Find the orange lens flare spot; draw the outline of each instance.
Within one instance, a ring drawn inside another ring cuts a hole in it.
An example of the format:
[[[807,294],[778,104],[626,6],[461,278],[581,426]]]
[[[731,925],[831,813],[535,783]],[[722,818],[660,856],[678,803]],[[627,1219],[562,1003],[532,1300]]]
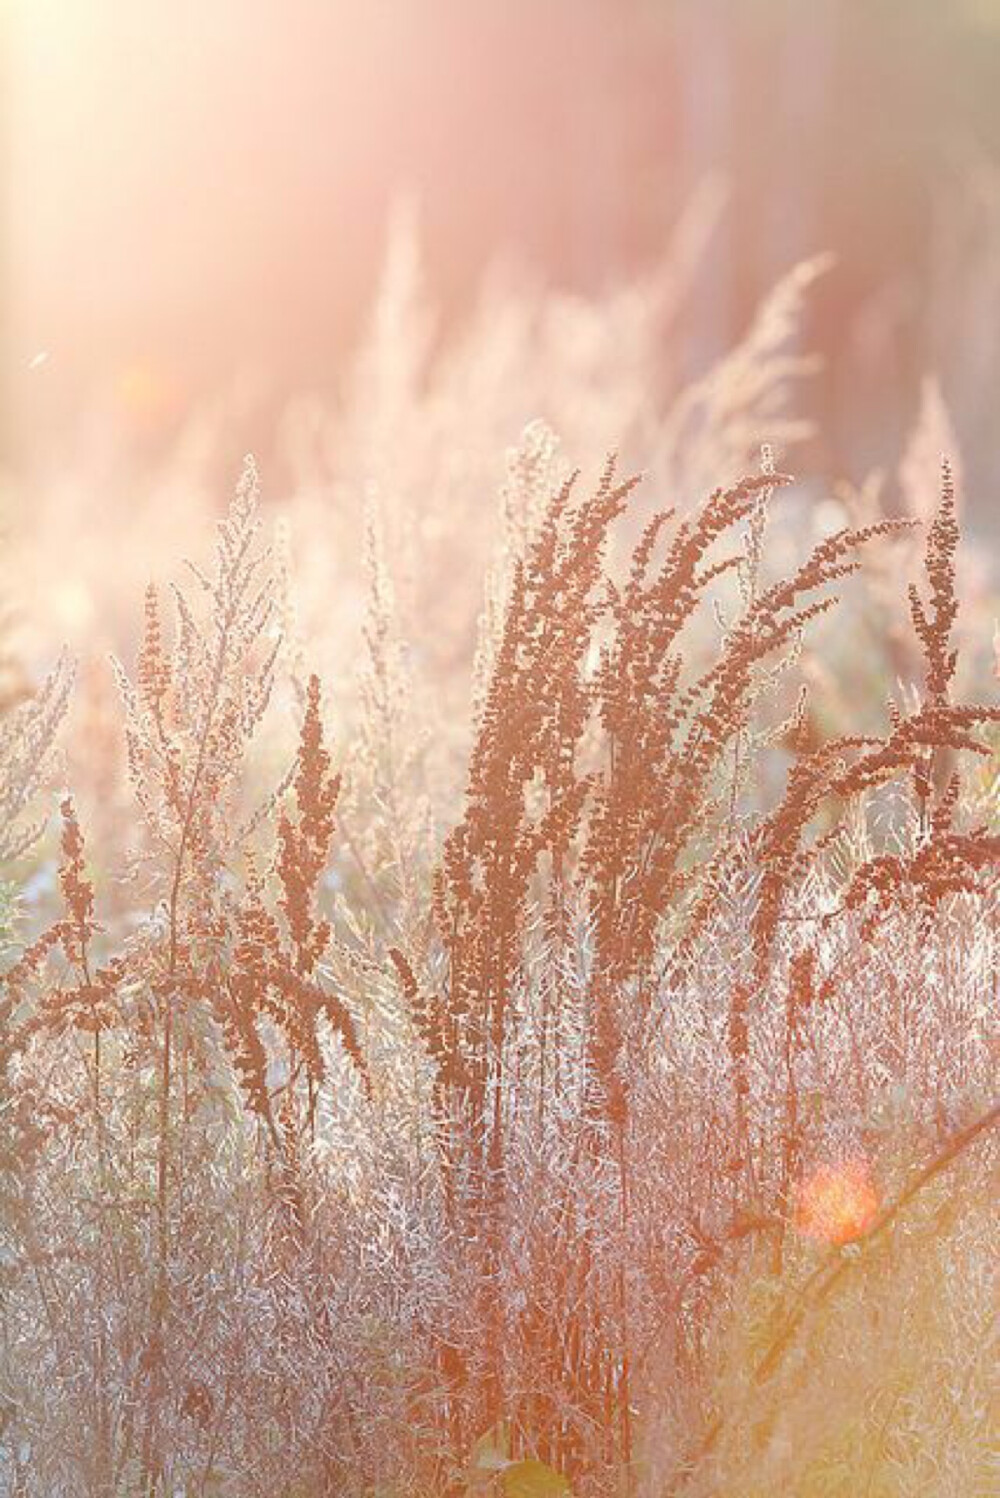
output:
[[[878,1216],[879,1200],[867,1162],[854,1160],[834,1165],[820,1165],[803,1184],[799,1194],[796,1220],[799,1230],[808,1237],[836,1245],[846,1244],[868,1233]]]
[[[114,384],[114,397],[119,413],[135,428],[152,431],[170,422],[177,414],[180,404],[180,392],[175,381],[167,370],[151,360],[142,359],[129,364],[120,370]]]

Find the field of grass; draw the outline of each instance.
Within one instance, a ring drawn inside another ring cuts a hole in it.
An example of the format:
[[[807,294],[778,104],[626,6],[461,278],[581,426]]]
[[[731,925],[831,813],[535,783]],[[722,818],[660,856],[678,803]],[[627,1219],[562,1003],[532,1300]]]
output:
[[[958,455],[933,384],[896,473],[827,494],[782,472],[797,440],[795,327],[819,262],[795,270],[769,298],[742,344],[695,383],[666,389],[651,373],[701,228],[695,222],[658,275],[591,304],[516,293],[491,301],[445,349],[430,350],[406,238],[394,249],[373,328],[338,409],[289,412],[285,447],[299,465],[279,502],[248,458],[229,499],[210,493],[194,440],[101,530],[61,492],[40,501],[7,541],[21,631],[8,630],[0,727],[0,1492],[12,1498],[443,1498],[447,1495],[739,1498],[986,1498],[997,1490],[997,1210],[998,740],[989,573],[963,553]]]

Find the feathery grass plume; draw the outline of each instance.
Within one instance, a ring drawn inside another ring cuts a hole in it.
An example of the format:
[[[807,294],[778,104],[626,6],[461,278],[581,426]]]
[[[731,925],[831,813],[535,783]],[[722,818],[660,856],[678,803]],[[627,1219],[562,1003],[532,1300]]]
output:
[[[485,699],[503,632],[505,611],[513,581],[513,574],[518,559],[523,558],[544,517],[553,494],[560,489],[568,477],[556,435],[542,420],[536,420],[525,427],[516,446],[508,450],[505,456],[505,476],[500,490],[501,535],[498,553],[486,576],[485,595],[473,672],[473,713],[477,722],[485,705]]]
[[[575,752],[587,715],[587,692],[581,668],[599,606],[595,595],[607,529],[622,510],[636,480],[616,483],[613,463],[609,463],[596,494],[573,508],[571,478],[555,496],[526,555],[515,562],[503,631],[470,761],[465,816],[447,839],[435,891],[438,924],[449,959],[448,998],[452,1011],[461,1016],[466,1054],[483,1088],[491,1065],[502,1065],[504,1015],[516,974],[518,939],[530,877],[543,853],[553,854],[566,847],[580,814],[587,783],[576,774]],[[547,798],[542,809],[533,814],[527,793],[537,779]]]
[[[953,707],[950,696],[958,658],[951,639],[959,615],[954,572],[959,539],[952,471],[947,459],[942,462],[940,503],[928,527],[925,560],[930,602],[924,603],[915,582],[908,591],[912,624],[924,657],[924,700],[908,718],[894,708],[891,742],[898,741],[909,749],[918,822],[916,846],[899,854],[885,853],[867,860],[855,870],[844,894],[845,908],[865,911],[866,930],[871,931],[901,905],[915,897],[925,921],[950,896],[983,892],[983,878],[992,874],[1000,861],[1000,841],[985,823],[962,831],[954,827],[955,816],[964,799],[961,769],[952,768],[961,752],[988,757],[991,749],[975,732],[1000,720],[1000,709],[986,705]]]
[[[323,739],[319,679],[310,676],[292,784],[296,810],[284,809],[278,817],[275,869],[284,936],[276,915],[267,910],[264,881],[253,878],[235,913],[235,943],[230,973],[219,1000],[221,1020],[233,1045],[237,1063],[251,1105],[277,1139],[268,1076],[267,1046],[258,1029],[260,1020],[267,1017],[277,1028],[287,1047],[283,1108],[287,1146],[293,1150],[295,1133],[302,1127],[292,1106],[300,1071],[304,1074],[307,1098],[306,1123],[313,1121],[316,1091],[326,1074],[321,1020],[328,1020],[366,1084],[368,1072],[349,1012],[316,972],[333,934],[328,920],[315,912],[320,883],[328,862],[335,829],[334,814],[340,790],[340,777],[332,773],[330,756]]]
[[[305,700],[307,676],[306,651],[295,588],[291,526],[287,516],[281,516],[275,524],[274,537],[274,587],[277,622],[282,640],[286,674],[296,698],[301,705]]]
[[[277,869],[282,891],[281,903],[295,956],[295,970],[305,977],[312,973],[330,938],[329,923],[315,920],[311,908],[328,856],[334,833],[334,814],[340,791],[340,777],[331,773],[329,752],[325,749],[320,714],[320,682],[314,674],[309,679],[293,784],[297,808],[296,821],[284,811],[278,821],[279,851]]]
[[[259,483],[255,464],[248,457],[227,514],[219,524],[212,573],[190,567],[207,605],[202,618],[178,587],[174,591],[178,622],[172,653],[165,647],[155,592],[147,590],[144,631],[134,685],[115,662],[125,713],[129,775],[154,846],[153,886],[161,901],[142,949],[140,977],[159,1030],[156,1193],[156,1282],[151,1300],[147,1345],[149,1372],[141,1461],[148,1480],[155,1481],[163,1463],[162,1416],[166,1391],[173,1227],[171,1207],[179,1031],[182,1051],[188,1046],[187,1007],[198,997],[210,1003],[219,979],[220,940],[225,928],[221,884],[232,837],[245,752],[268,704],[280,640],[267,641],[274,603],[266,553],[259,547]]]
[[[816,369],[815,360],[788,348],[800,324],[809,288],[831,267],[832,257],[822,254],[795,265],[763,299],[742,342],[722,357],[705,375],[677,395],[658,434],[654,469],[664,476],[673,491],[690,496],[704,493],[721,480],[728,486],[736,481],[759,445],[760,433],[767,430],[774,444],[785,449],[809,435],[810,423],[787,414],[789,389]]]
[[[899,463],[898,480],[903,506],[903,513],[928,525],[932,524],[940,506],[942,486],[941,454],[958,454],[959,447],[951,416],[939,382],[935,377],[927,376],[921,384],[919,411]],[[946,463],[956,511],[962,490],[961,464],[954,458],[947,458]]]
[[[764,961],[780,914],[781,893],[791,879],[803,875],[810,858],[799,849],[800,836],[823,803],[859,794],[906,769],[917,772],[928,748],[976,748],[968,730],[993,716],[990,709],[950,708],[946,694],[957,660],[948,642],[955,617],[953,556],[957,542],[952,488],[946,469],[942,509],[929,535],[927,565],[932,587],[933,619],[925,610],[914,587],[911,591],[911,609],[916,629],[927,658],[928,700],[906,719],[894,709],[891,731],[885,740],[846,735],[818,747],[793,765],[782,802],[754,833],[755,853],[764,872],[755,931],[759,958]],[[850,574],[858,563],[843,559],[860,544],[898,529],[897,522],[881,521],[853,532],[843,530],[820,544],[796,577],[769,590],[773,598],[786,608],[797,592]]]
[[[0,721],[31,694],[24,667],[9,639],[13,622],[12,612],[3,603],[0,607]]]
[[[938,705],[947,702],[949,686],[954,676],[957,656],[949,643],[957,615],[954,566],[959,537],[956,515],[954,482],[950,465],[946,459],[942,462],[940,503],[930,524],[927,540],[926,569],[930,590],[930,605],[923,604],[915,584],[911,584],[909,592],[911,615],[915,632],[923,648],[926,665],[926,692],[931,703]]]
[[[649,968],[661,922],[684,896],[693,907],[696,932],[707,908],[691,897],[699,879],[690,866],[692,851],[707,846],[720,819],[719,776],[729,752],[749,727],[760,665],[794,643],[805,625],[832,606],[832,598],[799,601],[857,570],[856,552],[870,540],[893,532],[893,522],[883,522],[856,532],[842,531],[820,543],[791,577],[748,597],[744,613],[726,632],[717,662],[687,685],[680,680],[684,662],[676,647],[678,636],[702,600],[705,587],[736,561],[705,562],[708,547],[728,530],[757,513],[758,498],[783,481],[780,476],[768,472],[713,495],[699,516],[682,524],[658,572],[649,583],[644,580],[661,522],[654,521],[637,548],[630,585],[615,608],[617,633],[603,660],[599,686],[602,719],[609,742],[609,763],[591,819],[587,860],[593,883],[598,969],[607,997],[597,1004],[595,1070],[611,1090],[626,1025],[612,1013],[628,981]],[[651,997],[647,991],[636,1014],[639,1024]]]
[[[43,783],[51,764],[56,736],[67,710],[74,674],[67,658],[62,656],[36,693],[19,702],[0,717],[0,863],[12,863],[25,854],[41,835],[45,822],[24,822],[24,818]]]
[[[426,902],[423,889],[437,854],[432,791],[432,731],[426,716],[426,703],[402,635],[397,596],[386,550],[381,496],[373,487],[368,496],[365,545],[368,603],[363,630],[363,656],[356,676],[360,724],[350,755],[350,772],[345,786],[346,820],[343,836],[361,881],[360,903],[367,908],[378,940],[403,942],[409,949],[426,947]]]
[[[715,491],[697,515],[681,522],[658,566],[653,561],[656,546],[671,517],[669,513],[654,517],[634,551],[630,577],[622,593],[612,592],[610,607],[613,633],[602,653],[596,684],[598,710],[607,745],[607,766],[598,786],[589,823],[585,863],[592,882],[599,968],[617,983],[646,963],[657,922],[668,906],[669,894],[664,887],[701,809],[715,755],[708,749],[697,764],[689,755],[699,739],[689,718],[704,685],[681,688],[682,661],[676,642],[714,580],[736,564],[735,557],[714,563],[705,559],[714,542],[753,513],[759,495],[788,479],[769,474],[744,480],[732,489]],[[732,731],[740,724],[742,704],[738,696],[726,704]],[[749,684],[750,659],[745,654],[736,661],[745,668],[744,691]],[[719,723],[714,747],[718,750],[725,735]]]
[[[84,843],[72,799],[68,796],[63,799],[61,810],[63,824],[59,878],[65,914],[53,929],[73,976],[73,983],[60,982],[44,989],[34,1024],[53,1029],[68,1025],[93,1036],[94,1089],[99,1100],[101,1061],[101,1034],[117,1021],[115,991],[125,972],[125,965],[119,957],[99,966],[95,965],[92,948],[95,936],[100,929],[95,919],[93,886],[85,868]],[[36,966],[33,976],[38,976],[39,970]]]
[[[504,624],[471,756],[464,818],[447,838],[434,894],[437,925],[447,957],[446,1006],[453,1018],[460,1072],[469,1082],[457,1100],[468,1163],[474,1228],[461,1229],[470,1244],[479,1239],[485,1288],[502,1255],[501,1232],[505,1187],[504,1100],[509,1026],[517,1003],[521,960],[520,951],[531,880],[544,854],[556,860],[569,848],[589,782],[578,774],[575,759],[588,708],[583,666],[599,604],[597,593],[607,533],[637,481],[617,482],[612,459],[592,496],[574,504],[574,477],[555,494],[526,553],[515,561]],[[499,1418],[503,1399],[503,1356],[495,1296],[484,1294],[483,1313],[489,1360],[482,1395],[482,1418],[486,1427]]]

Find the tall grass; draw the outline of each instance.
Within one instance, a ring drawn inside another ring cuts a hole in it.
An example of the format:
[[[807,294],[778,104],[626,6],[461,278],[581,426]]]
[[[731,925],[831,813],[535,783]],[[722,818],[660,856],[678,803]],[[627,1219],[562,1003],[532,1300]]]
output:
[[[66,665],[0,719],[0,843],[5,865],[1,1176],[0,1486],[13,1495],[234,1495],[578,1493],[986,1493],[991,1304],[989,1189],[997,1113],[990,1091],[997,950],[996,706],[963,700],[956,683],[958,515],[952,468],[934,474],[935,504],[897,517],[857,494],[858,523],[831,530],[793,559],[780,522],[789,482],[771,457],[675,514],[610,458],[593,480],[565,472],[553,437],[536,423],[509,459],[473,674],[472,729],[458,796],[434,756],[431,707],[407,652],[383,493],[370,496],[366,556],[369,595],[353,729],[335,734],[294,601],[292,547],[266,545],[256,469],[249,461],[218,531],[212,562],[140,597],[135,668],[114,664],[118,706],[90,707],[101,732],[66,749],[84,792],[63,791],[52,889],[35,811],[71,685]],[[918,562],[886,656],[907,672],[881,718],[826,729],[812,638],[869,577],[884,611],[895,573]],[[808,271],[781,293],[763,321],[782,332]],[[677,408],[677,433],[705,402],[710,383]]]

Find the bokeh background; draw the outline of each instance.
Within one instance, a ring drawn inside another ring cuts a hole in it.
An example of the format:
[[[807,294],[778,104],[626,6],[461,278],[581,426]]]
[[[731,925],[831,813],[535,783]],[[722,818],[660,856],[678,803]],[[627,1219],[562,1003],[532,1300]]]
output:
[[[226,493],[244,448],[257,452],[270,493],[303,487],[286,416],[304,398],[334,409],[383,273],[388,226],[402,204],[419,240],[421,284],[435,315],[419,336],[432,354],[465,326],[489,285],[532,286],[536,295],[597,300],[654,268],[693,205],[703,215],[668,344],[672,386],[697,376],[744,334],[765,292],[801,258],[829,250],[834,260],[803,301],[795,346],[819,357],[793,404],[812,426],[793,463],[817,485],[894,468],[917,416],[925,377],[936,376],[963,457],[965,517],[980,555],[994,547],[1000,462],[994,413],[1000,377],[1000,4],[995,0],[414,0],[0,0],[4,161],[0,455],[1,491],[16,534],[47,517],[34,548],[52,558],[56,531],[67,533],[58,626],[66,634],[93,609],[72,574],[81,521],[128,547],[127,513],[164,508],[152,480],[209,412],[213,435],[188,462],[189,487]],[[497,420],[484,444],[513,442],[521,412]],[[377,443],[413,442],[386,414]],[[616,355],[608,317],[594,362]],[[644,347],[641,379],[656,380],[656,347]],[[29,592],[45,581],[16,561]],[[153,549],[172,534],[163,516]]]
[[[559,285],[588,289],[650,260],[691,192],[709,171],[724,175],[731,199],[714,244],[696,338],[722,344],[739,330],[764,287],[798,257],[829,248],[838,264],[815,300],[813,338],[828,366],[815,391],[827,464],[851,469],[876,457],[903,421],[927,362],[940,366],[961,435],[973,446],[989,437],[997,305],[999,199],[993,162],[1000,152],[1000,5],[979,0],[414,0],[222,0],[164,5],[160,0],[4,0],[6,151],[4,449],[9,463],[37,463],[95,401],[118,401],[163,439],[192,403],[250,372],[272,396],[330,381],[373,291],[390,203],[401,190],[419,196],[431,284],[447,311],[461,308],[496,255],[516,257]]]

